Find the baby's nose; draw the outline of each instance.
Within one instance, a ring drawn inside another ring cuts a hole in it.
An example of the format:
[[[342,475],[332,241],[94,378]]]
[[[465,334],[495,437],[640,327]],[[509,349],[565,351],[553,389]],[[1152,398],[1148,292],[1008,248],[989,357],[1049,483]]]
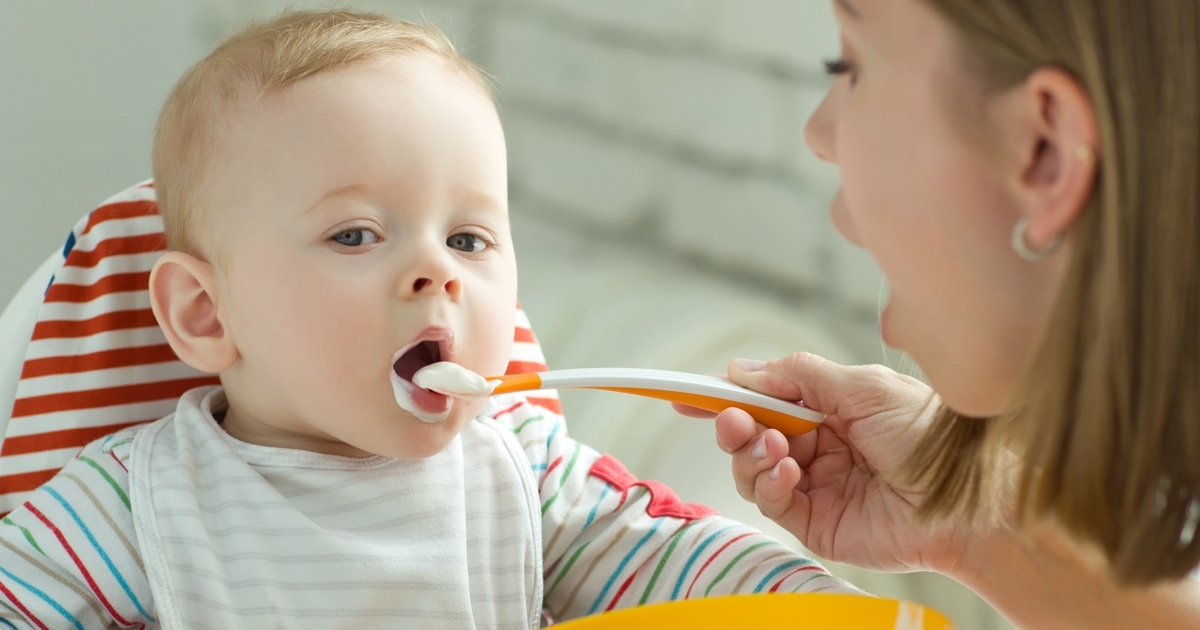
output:
[[[449,294],[453,297],[457,297],[460,291],[461,285],[458,279],[453,277],[449,277],[442,280],[436,280],[427,276],[420,276],[413,281],[412,288],[412,293],[418,295],[425,293],[432,293],[441,290]]]

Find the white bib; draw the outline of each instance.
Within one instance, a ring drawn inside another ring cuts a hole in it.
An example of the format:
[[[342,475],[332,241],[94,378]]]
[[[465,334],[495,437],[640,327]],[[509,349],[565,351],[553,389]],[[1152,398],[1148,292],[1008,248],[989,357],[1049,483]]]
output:
[[[167,629],[232,628],[537,628],[542,602],[542,564],[540,502],[529,462],[510,431],[484,415],[471,422],[443,452],[424,460],[399,460],[383,457],[352,458],[246,444],[229,436],[214,422],[212,411],[225,407],[223,389],[189,391],[174,414],[137,433],[130,458],[131,499],[136,529],[161,624]]]

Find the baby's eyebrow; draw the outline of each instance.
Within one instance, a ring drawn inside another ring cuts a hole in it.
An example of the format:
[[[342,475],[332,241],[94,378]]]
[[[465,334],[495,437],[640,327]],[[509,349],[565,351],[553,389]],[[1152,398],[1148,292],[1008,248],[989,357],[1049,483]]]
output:
[[[482,191],[476,190],[467,190],[465,194],[465,201],[472,207],[502,215],[507,217],[507,207],[502,201]]]
[[[328,200],[332,198],[345,195],[358,194],[363,192],[366,188],[363,184],[352,184],[351,185],[343,186],[330,191],[323,196],[315,203],[303,211],[300,216],[305,216],[319,208]]]

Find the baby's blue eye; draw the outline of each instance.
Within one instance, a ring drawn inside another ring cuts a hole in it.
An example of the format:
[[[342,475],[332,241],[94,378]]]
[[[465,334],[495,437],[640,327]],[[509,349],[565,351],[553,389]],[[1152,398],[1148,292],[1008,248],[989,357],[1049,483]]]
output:
[[[458,233],[450,236],[447,240],[447,245],[453,249],[469,253],[477,253],[482,251],[487,247],[487,243],[480,238],[472,234],[466,233]]]
[[[372,244],[378,241],[378,237],[372,232],[363,228],[357,228],[344,230],[333,235],[332,239],[342,245],[350,247],[358,247],[367,244]]]

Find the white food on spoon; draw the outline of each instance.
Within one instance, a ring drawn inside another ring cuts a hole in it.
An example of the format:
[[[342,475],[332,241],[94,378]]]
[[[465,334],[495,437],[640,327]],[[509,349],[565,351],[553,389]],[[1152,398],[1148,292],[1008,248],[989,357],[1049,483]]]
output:
[[[501,380],[488,381],[478,374],[455,363],[444,361],[427,365],[416,372],[411,381],[419,387],[451,397],[469,400],[480,399],[491,395]]]

